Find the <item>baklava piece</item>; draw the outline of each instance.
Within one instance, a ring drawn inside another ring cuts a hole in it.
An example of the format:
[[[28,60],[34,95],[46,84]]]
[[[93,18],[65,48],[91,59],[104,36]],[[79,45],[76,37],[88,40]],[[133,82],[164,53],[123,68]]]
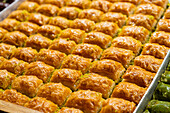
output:
[[[39,79],[35,76],[21,76],[17,77],[17,78],[13,80],[11,87],[19,92],[21,92],[21,93],[26,95],[30,97],[34,97],[37,93],[39,87],[40,89],[40,87],[43,83],[43,81]]]
[[[101,55],[103,50],[98,46],[97,45],[87,44],[78,44],[74,49],[72,52],[72,54],[73,54],[85,57],[86,58],[90,58],[94,60],[95,60],[99,59]]]
[[[46,16],[41,14],[35,13],[31,13],[29,18],[28,21],[39,25],[41,26],[42,25],[48,24],[49,20],[49,17]]]
[[[20,22],[14,19],[6,18],[8,19],[4,19],[4,20],[0,22],[0,27],[1,27],[9,31],[13,31],[17,29],[17,28],[20,23]]]
[[[71,55],[73,54],[69,55],[64,59],[64,60],[62,64],[61,68],[68,68],[78,70],[82,72],[84,74],[89,70],[91,63],[92,60],[87,58],[82,57],[77,55]]]
[[[27,75],[31,75],[36,76],[40,79],[44,81],[42,82],[47,82],[49,78],[54,70],[54,67],[48,65],[40,61],[35,61],[37,62],[33,62],[28,65],[24,74]]]
[[[113,80],[106,78],[108,77],[104,77],[100,75],[93,73],[89,73],[87,74],[86,74],[82,77],[78,86],[78,89],[86,90],[90,90],[98,92],[100,92],[104,98],[109,98],[110,94],[111,94],[112,90],[115,85],[114,81],[111,81]]]
[[[138,85],[138,86],[145,87],[149,87],[149,86],[153,79],[155,75],[155,73],[150,73],[152,72],[146,71],[147,70],[140,68],[142,67],[131,65],[133,66],[129,66],[126,72],[122,77],[124,79],[123,81],[134,83]]]
[[[149,15],[139,14],[132,14],[134,15],[130,15],[128,18],[128,20],[126,24],[127,25],[138,26],[142,26],[149,30],[149,31],[153,30],[156,24],[156,21],[153,16]]]
[[[69,28],[64,30],[63,30],[59,36],[59,38],[62,38],[75,41],[77,44],[80,43],[81,43],[85,36],[85,31],[79,29],[75,29]]]
[[[9,86],[15,78],[16,76],[16,75],[11,73],[6,70],[0,70],[0,88],[5,89],[9,87]]]
[[[9,18],[15,19],[22,22],[25,21],[27,21],[30,15],[30,13],[29,13],[25,10],[15,10],[17,11],[13,11],[8,17]]]
[[[58,69],[57,71],[56,69],[52,75],[51,80],[50,78],[50,82],[59,83],[61,83],[66,86],[70,88],[75,91],[76,89],[77,91],[77,88],[80,78],[82,75],[81,71],[79,71],[71,69]]]
[[[83,113],[81,110],[74,108],[63,107],[56,113],[71,113],[69,112],[74,113]]]
[[[48,83],[39,88],[37,95],[39,97],[41,97],[46,98],[46,99],[51,101],[58,105],[60,107],[65,103],[66,99],[70,96],[72,92],[69,88],[65,86],[60,83]]]
[[[142,43],[139,41],[138,41],[135,39],[131,37],[127,36],[119,36],[121,37],[117,37],[113,39],[112,44],[111,46],[114,47],[116,47],[130,50],[134,52],[134,54],[136,54],[137,55],[140,51],[142,47]]]
[[[94,26],[93,31],[100,32],[104,33],[111,36],[112,37],[116,36],[118,32],[119,28],[117,24],[112,22],[101,22],[99,23],[98,23]]]
[[[115,4],[114,2],[109,10],[111,12],[119,12],[123,14],[128,16],[134,12],[136,6],[134,4],[126,2],[115,2]]]
[[[71,25],[71,21],[63,17],[57,16],[58,17],[54,17],[50,19],[49,24],[52,25],[60,27],[61,29],[65,29],[70,27]]]
[[[25,107],[33,109],[44,113],[57,113],[55,112],[59,110],[57,109],[59,109],[57,105],[52,102],[45,99],[45,98],[40,97],[37,97],[33,98],[24,105]]]
[[[120,63],[112,60],[101,60],[99,61],[95,61],[93,62],[91,67],[90,68],[89,72],[92,73],[96,73],[103,76],[106,76],[111,79],[115,81],[116,82],[118,82],[122,74],[124,73],[125,69]]]
[[[16,47],[8,44],[0,43],[0,56],[4,56],[2,57],[9,59],[14,51],[16,50]]]
[[[53,41],[52,43],[49,47],[49,49],[53,50],[57,50],[66,54],[70,54],[75,47],[76,45],[77,44],[73,41],[72,41],[65,39],[59,38],[54,40]]]
[[[43,4],[44,2],[44,0],[29,0],[27,1],[35,2],[39,4]]]
[[[95,22],[87,19],[75,19],[72,23],[71,27],[75,29],[80,29],[86,31],[84,32],[88,32],[92,31],[93,26],[94,28]]]
[[[65,5],[66,0],[44,0],[45,5],[46,4],[49,4],[56,5],[56,6],[61,8],[62,7]]]
[[[160,19],[157,25],[157,27],[156,31],[161,31],[170,32],[170,19]]]
[[[66,2],[66,6],[77,7],[81,9],[85,9],[89,8],[89,4],[91,4],[90,0],[67,0]]]
[[[18,25],[17,30],[21,32],[22,32],[28,36],[32,35],[36,33],[39,27],[38,25],[30,22],[22,22]]]
[[[113,91],[113,92],[111,96],[112,97],[119,98],[123,98],[123,99],[131,101],[137,104],[138,104],[145,93],[146,89],[146,88],[141,87],[136,85],[136,84],[125,82],[120,82],[115,88]]]
[[[168,1],[169,0],[141,0],[141,4],[156,4],[154,5],[160,6],[165,9],[167,7]]]
[[[136,106],[134,102],[132,102],[119,98],[110,98],[108,99],[103,102],[103,106],[100,112],[101,113],[133,113],[134,109],[135,111]]]
[[[131,3],[137,6],[138,5],[141,3],[141,0],[120,0],[120,2],[126,2]]]
[[[56,16],[59,10],[59,8],[57,6],[49,4],[42,4],[44,5],[40,5],[36,10],[37,13],[40,13],[44,15],[53,17]]]
[[[37,61],[41,61],[47,64],[56,67],[54,68],[59,68],[60,67],[62,62],[66,56],[64,53],[58,51],[46,49],[41,49],[37,56]]]
[[[155,19],[158,19],[156,20],[160,19],[160,18],[162,15],[164,11],[164,9],[163,8],[153,4],[142,4],[138,6],[135,11],[135,14],[142,14],[151,15],[155,17]]]
[[[137,57],[136,57],[134,61],[134,65],[139,66],[142,68],[143,68],[149,71],[154,72],[156,73],[161,65],[163,61],[162,59],[158,59],[153,56],[145,55],[141,55]]]
[[[77,18],[80,11],[80,9],[75,7],[63,7],[59,10],[58,15],[64,17],[68,19],[73,20]]]
[[[115,47],[111,47],[105,50],[104,51],[101,57],[101,59],[107,59],[114,60],[121,63],[123,66],[127,68],[133,59],[135,55],[134,56],[133,51],[120,48]]]
[[[9,44],[14,45],[18,47],[20,47],[24,46],[25,42],[28,38],[25,34],[18,31],[12,31],[14,32],[9,32],[5,34],[2,40],[2,42]]]
[[[103,101],[102,96],[102,94],[94,91],[86,90],[80,90],[76,92],[73,92],[66,102],[65,106],[69,107],[73,107],[81,110],[85,113],[95,113],[99,112],[99,111],[102,106]]]
[[[15,50],[17,51],[14,51],[11,57],[16,57],[17,59],[25,61],[30,63],[31,62],[35,61],[36,57],[38,52],[34,49],[33,49],[30,47],[23,47],[25,48],[20,47]]]
[[[44,25],[40,27],[39,26],[38,33],[41,34],[46,37],[53,40],[53,39],[57,38],[61,31],[62,30],[58,27],[51,25]]]
[[[166,19],[170,19],[170,7],[165,11],[164,16],[163,18]]]
[[[34,49],[38,50],[38,51],[43,48],[46,48],[47,49],[50,45],[52,41],[46,37],[45,37],[40,34],[34,34],[36,35],[31,35],[26,41],[25,47],[26,46],[27,47],[32,47]]]
[[[104,13],[102,11],[94,9],[85,9],[79,13],[78,18],[83,19],[87,19],[91,20],[95,22],[99,22],[101,17]]]
[[[158,31],[160,32],[154,32],[151,36],[149,41],[151,42],[149,43],[157,43],[161,45],[163,45],[169,47],[170,47],[170,40],[169,42],[170,38],[170,33],[167,33],[163,31]]]
[[[8,34],[8,31],[0,27],[0,43],[2,39],[7,32]]]
[[[3,65],[3,62],[7,60],[7,59],[1,56],[0,57],[0,67],[2,63]]]
[[[29,97],[26,96],[20,93],[13,89],[8,89],[4,91],[2,95],[3,95],[2,98],[2,100],[13,103],[19,105],[24,106],[24,104],[30,100]]]
[[[101,21],[104,21],[113,22],[117,24],[118,24],[119,27],[122,27],[125,23],[127,19],[127,16],[122,14],[122,13],[109,12],[104,14],[103,14],[101,18]]]
[[[119,34],[119,36],[130,36],[136,39],[136,40],[140,40],[138,41],[142,42],[142,44],[146,42],[148,40],[149,36],[149,31],[145,28],[141,26],[124,26]]]
[[[36,10],[39,6],[36,2],[32,2],[26,1],[22,3],[21,4],[18,8],[18,10],[25,10],[31,13],[35,12]]]
[[[12,59],[7,60],[6,59],[0,67],[0,69],[4,69],[8,71],[17,75],[22,75],[28,65],[28,63],[21,60],[19,60],[15,58],[10,58]]]
[[[152,43],[146,43],[143,48],[143,50],[141,54],[144,55],[150,55],[160,59],[164,59],[166,55],[170,49],[170,48],[168,48],[164,46],[158,45],[160,44]]]
[[[90,4],[90,8],[100,10],[106,13],[107,12],[108,12],[112,4],[113,3],[111,3],[107,1],[99,0],[95,0],[97,1],[92,1],[91,6]]]
[[[112,37],[103,33],[99,32],[91,32],[87,34],[83,41],[83,43],[85,43],[94,44],[99,46],[103,49],[105,49],[111,44],[112,38]]]

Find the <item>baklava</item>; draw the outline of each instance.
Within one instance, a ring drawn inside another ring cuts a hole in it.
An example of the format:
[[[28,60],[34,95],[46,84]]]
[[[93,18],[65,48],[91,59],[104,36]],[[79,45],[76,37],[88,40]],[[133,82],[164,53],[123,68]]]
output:
[[[165,9],[167,7],[168,1],[169,0],[141,0],[141,4],[156,4],[154,5],[160,6]]]
[[[56,113],[71,113],[69,112],[74,113],[84,113],[80,110],[75,108],[63,107]]]
[[[89,4],[92,2],[89,0],[67,0],[66,2],[66,6],[77,7],[81,9],[85,9],[89,8]]]
[[[18,27],[18,26],[20,23],[20,22],[14,19],[7,18],[5,19],[4,20],[0,22],[0,27],[1,27],[11,32],[11,31],[15,31]]]
[[[9,18],[15,19],[22,22],[25,21],[27,21],[30,16],[30,13],[25,10],[15,10],[17,11],[13,11],[8,17]]]
[[[62,7],[65,5],[66,0],[43,0],[44,5],[45,4],[49,4],[56,5],[56,6],[61,8]]]
[[[16,51],[16,47],[8,44],[2,43],[0,43],[0,56],[4,56],[2,57],[9,59],[11,57],[12,53]]]
[[[7,32],[8,34],[8,31],[0,27],[0,43],[2,39]]]
[[[22,3],[21,3],[19,7],[16,9],[21,10],[25,10],[31,13],[36,12],[36,10],[39,6],[38,3],[34,2],[26,1]]]
[[[168,19],[160,19],[157,25],[157,27],[156,31],[161,31],[170,32],[170,20]]]

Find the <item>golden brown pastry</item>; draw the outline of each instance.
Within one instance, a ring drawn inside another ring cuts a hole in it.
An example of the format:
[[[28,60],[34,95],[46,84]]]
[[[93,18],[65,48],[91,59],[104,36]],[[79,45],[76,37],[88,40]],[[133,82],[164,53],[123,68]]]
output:
[[[104,14],[103,14],[101,18],[101,21],[104,21],[113,22],[117,24],[118,24],[119,27],[122,27],[125,23],[127,19],[127,16],[122,14],[123,13],[109,12]]]
[[[43,81],[39,79],[35,76],[21,76],[17,77],[17,78],[13,80],[11,87],[19,92],[21,92],[21,93],[26,95],[30,97],[34,97],[37,93],[37,92],[41,85],[43,85]]]
[[[0,43],[2,39],[7,32],[8,34],[8,31],[0,27]]]
[[[72,69],[79,70],[84,74],[88,71],[91,64],[91,61],[93,60],[86,58],[76,55],[71,55],[73,54],[69,55],[64,59],[64,60],[62,64],[61,68],[67,68]]]
[[[36,10],[36,12],[40,13],[47,16],[52,16],[52,17],[56,16],[59,10],[59,8],[57,6],[49,4],[42,4],[44,5],[40,5]]]
[[[118,82],[121,76],[125,70],[125,68],[118,62],[112,60],[108,60],[104,59],[105,60],[95,61],[93,62],[91,67],[90,68],[89,72],[92,73],[96,73],[103,76],[106,76],[111,79],[115,81],[116,82]]]
[[[127,25],[138,26],[142,26],[149,30],[150,32],[153,28],[154,30],[155,24],[156,26],[156,21],[153,16],[149,15],[139,14],[132,14],[134,15],[130,15],[128,18],[128,20],[126,24]]]
[[[72,52],[72,54],[73,54],[85,57],[86,58],[90,58],[94,60],[95,60],[99,59],[101,55],[103,50],[98,46],[97,45],[87,44],[78,44],[74,49]]]
[[[36,2],[32,2],[26,1],[22,3],[21,3],[19,7],[18,6],[18,10],[25,10],[31,13],[35,12],[36,10],[39,6]]]
[[[52,17],[54,18],[50,19],[49,24],[52,25],[60,27],[61,29],[65,29],[70,27],[71,25],[70,26],[71,23],[72,22],[67,19],[63,17],[58,16],[56,17]]]
[[[115,47],[111,47],[105,50],[104,51],[101,57],[101,59],[109,59],[114,60],[121,63],[123,66],[127,68],[131,61],[133,60],[134,56],[133,51],[120,48]]]
[[[128,67],[126,72],[122,77],[125,81],[137,84],[138,86],[145,87],[149,87],[149,86],[153,79],[155,75],[155,73],[150,73],[152,72],[146,71],[147,70],[140,68],[142,67],[132,65]]]
[[[12,31],[14,32],[9,32],[5,34],[2,40],[2,42],[17,46],[17,47],[21,47],[24,46],[25,41],[29,38],[25,35],[25,34],[18,31]]]
[[[76,89],[77,91],[77,88],[80,78],[82,75],[81,71],[79,71],[71,69],[57,69],[57,71],[56,69],[52,75],[51,80],[50,78],[50,82],[59,83],[61,83],[66,86],[75,91]]]
[[[36,33],[39,27],[38,25],[30,22],[22,22],[18,25],[17,30],[21,32],[22,32],[28,36],[32,35]]]
[[[1,56],[0,57],[0,65],[4,63],[3,62],[7,60],[7,59]]]
[[[158,45],[160,44],[152,43],[146,43],[143,48],[143,50],[141,54],[144,55],[151,55],[155,57],[160,59],[164,59],[166,55],[170,49],[170,48],[168,48],[164,46]]]
[[[137,40],[141,41],[143,43],[147,42],[146,41],[149,37],[149,31],[145,28],[141,26],[124,26],[119,34],[119,36],[130,36],[136,39]]]
[[[102,106],[103,101],[102,96],[102,94],[94,91],[86,90],[80,90],[76,92],[73,92],[66,102],[65,106],[69,107],[73,107],[81,110],[85,113],[95,113],[99,112],[99,111]]]
[[[63,107],[56,113],[83,113],[81,110],[74,108]]]
[[[99,32],[91,32],[87,34],[83,41],[83,43],[85,43],[94,44],[99,46],[103,49],[106,49],[111,43],[112,37],[103,33]]]
[[[141,0],[141,4],[155,4],[155,5],[163,7],[165,10],[166,6],[167,8],[168,0]]]
[[[0,100],[2,100],[3,96],[3,91],[4,90],[0,89]]]
[[[100,0],[95,0],[97,1],[92,1],[91,5],[90,3],[90,8],[100,10],[106,13],[107,12],[108,12],[112,4],[111,2]]]
[[[17,76],[14,74],[10,73],[6,70],[0,70],[0,88],[5,89],[9,87],[9,86],[15,78]]]
[[[142,14],[151,15],[155,17],[155,19],[158,19],[156,20],[160,19],[160,18],[162,15],[164,11],[165,10],[161,7],[153,4],[142,4],[138,6],[135,11],[135,14],[140,14],[141,13]]]
[[[103,102],[103,106],[100,112],[101,113],[133,113],[134,109],[135,111],[136,106],[134,102],[132,102],[119,98],[110,98],[108,99]]]
[[[157,27],[156,31],[161,31],[170,32],[170,19],[160,19],[157,25]]]
[[[120,0],[120,2],[127,2],[131,3],[135,5],[139,5],[141,2],[141,0]]]
[[[9,18],[15,19],[19,21],[23,21],[21,22],[26,21],[27,21],[30,15],[30,13],[29,13],[25,10],[15,10],[17,11],[13,11],[8,17]]]
[[[11,57],[16,57],[17,59],[25,61],[30,63],[31,62],[35,61],[37,55],[37,51],[36,50],[31,48],[32,47],[23,47],[25,48],[20,47],[16,49],[13,53]]]
[[[58,27],[51,25],[44,25],[40,27],[39,26],[38,33],[41,34],[46,37],[53,40],[53,39],[57,38],[61,31],[62,30]]]
[[[152,33],[152,34],[149,41],[151,42],[149,43],[157,43],[161,45],[166,45],[164,46],[170,47],[170,40],[169,42],[170,38],[170,33],[167,33],[163,31],[158,31],[160,32],[156,32]]]
[[[118,12],[128,16],[133,13],[135,9],[135,5],[131,3],[125,2],[115,2],[115,4],[114,2],[109,10],[111,12]]]
[[[41,97],[46,98],[46,99],[51,101],[58,105],[60,107],[64,104],[67,98],[71,95],[72,91],[67,87],[66,87],[60,83],[48,83],[39,88],[37,95],[39,97]]]
[[[93,73],[90,73],[83,75],[83,77],[82,77],[78,86],[78,89],[86,90],[90,90],[98,92],[100,92],[104,98],[108,98],[109,97],[111,93],[113,88],[115,85],[114,81],[111,81],[113,80],[106,78],[108,77],[104,77],[100,75]]]
[[[62,7],[65,5],[66,0],[44,0],[44,3],[47,4],[51,4],[56,5],[56,6],[61,8]]]
[[[75,7],[63,7],[59,10],[58,15],[66,18],[69,19],[73,20],[77,18],[80,11],[80,9]]]
[[[14,51],[16,50],[16,47],[8,44],[2,43],[0,43],[0,56],[4,56],[2,57],[9,59]]]
[[[123,99],[131,101],[137,104],[138,104],[141,99],[145,93],[146,89],[146,88],[141,87],[136,85],[136,84],[125,82],[120,82],[114,89],[112,94],[111,97],[119,98],[123,98]]]
[[[102,11],[95,9],[85,9],[79,13],[78,18],[83,19],[87,19],[91,20],[95,22],[99,22],[101,17],[104,13]]]
[[[60,67],[62,62],[66,56],[64,53],[58,51],[46,49],[41,49],[38,54],[37,57],[37,61],[41,61],[47,64],[56,67],[54,68],[59,68]]]
[[[40,79],[44,81],[42,82],[47,82],[49,78],[54,70],[54,67],[48,65],[43,62],[39,61],[35,61],[37,62],[33,62],[28,65],[24,74],[27,75],[31,75],[36,76]]]
[[[25,46],[28,47],[32,47],[34,49],[38,50],[38,51],[43,48],[48,48],[50,45],[52,41],[46,37],[45,37],[40,34],[34,34],[36,35],[31,35],[26,41]]]
[[[63,30],[59,36],[59,38],[62,38],[72,40],[76,42],[77,44],[80,43],[81,43],[85,36],[85,31],[79,29],[75,29],[70,28]]]
[[[76,45],[77,44],[73,41],[68,40],[66,39],[58,38],[54,40],[53,40],[52,44],[48,47],[50,48],[48,49],[57,50],[66,54],[70,54]]]
[[[105,0],[110,2],[112,3],[120,1],[118,0]]]
[[[40,111],[40,112],[47,113],[56,113],[54,112],[58,111],[58,109],[59,109],[57,105],[52,102],[47,100],[44,98],[38,97],[34,97],[36,98],[33,98],[24,105],[25,107]]]
[[[91,3],[90,0],[67,0],[66,2],[66,6],[77,7],[81,9],[85,9],[89,8],[89,4]]]
[[[99,23],[98,23],[94,26],[93,31],[100,32],[104,33],[113,37],[117,35],[119,28],[117,24],[112,22],[101,22]]]
[[[43,0],[29,0],[27,1],[35,2],[39,4],[41,4],[45,1]]]
[[[145,55],[141,55],[137,57],[136,57],[134,61],[134,65],[139,66],[142,68],[143,68],[149,71],[154,72],[156,73],[161,65],[163,61],[162,59],[158,59],[153,56]]]
[[[80,29],[86,31],[84,32],[88,32],[92,31],[93,26],[95,25],[94,21],[93,21],[86,19],[76,19],[72,22],[71,27],[75,29]]]
[[[7,18],[5,19],[4,20],[0,22],[0,27],[1,27],[9,31],[13,31],[17,29],[17,28],[20,23],[20,22],[14,19]]]
[[[164,16],[163,18],[166,19],[170,19],[170,7],[165,11]]]
[[[139,41],[138,41],[132,37],[126,36],[119,36],[121,37],[117,37],[112,40],[112,45],[110,46],[115,47],[126,49],[131,50],[137,55],[140,51],[142,47],[142,43]]]
[[[2,100],[16,104],[23,106],[24,106],[24,104],[30,100],[29,97],[26,96],[20,93],[13,89],[8,89],[3,92]]]

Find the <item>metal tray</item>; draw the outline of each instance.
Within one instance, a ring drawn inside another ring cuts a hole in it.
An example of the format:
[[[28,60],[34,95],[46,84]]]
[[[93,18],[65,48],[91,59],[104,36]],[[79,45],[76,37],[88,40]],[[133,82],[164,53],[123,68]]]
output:
[[[167,66],[169,61],[170,61],[170,49],[164,60],[162,64],[154,78],[152,82],[147,90],[145,94],[137,106],[134,112],[132,113],[141,113],[143,112],[145,108],[152,96],[154,91],[158,84],[158,80],[159,81],[161,76],[165,70]],[[8,102],[2,101],[0,99],[0,110],[3,110],[7,112],[11,112],[12,107],[11,109],[9,108],[10,106],[8,105],[15,106],[17,109],[13,109],[13,113],[16,113],[15,112],[15,110],[19,110],[17,111],[16,112],[17,113],[30,113],[29,109],[22,106],[19,106]],[[19,5],[23,2],[27,0],[17,0],[14,2],[9,6],[1,12],[0,13],[0,21],[4,20],[12,11],[16,10]],[[26,111],[23,111],[23,109],[24,107]],[[37,112],[33,110],[32,113]],[[7,108],[9,109],[4,109]]]

